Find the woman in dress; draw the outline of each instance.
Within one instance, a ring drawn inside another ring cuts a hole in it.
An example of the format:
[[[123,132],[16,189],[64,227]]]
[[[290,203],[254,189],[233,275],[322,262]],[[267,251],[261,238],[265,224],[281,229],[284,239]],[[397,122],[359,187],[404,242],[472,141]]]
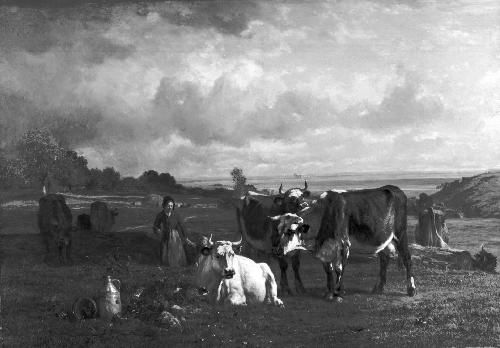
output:
[[[165,196],[162,205],[163,209],[156,217],[153,226],[153,232],[161,235],[160,253],[161,263],[172,267],[185,266],[187,265],[186,255],[184,245],[187,241],[187,237],[185,228],[182,222],[182,218],[175,212],[175,202],[173,198],[169,196]]]

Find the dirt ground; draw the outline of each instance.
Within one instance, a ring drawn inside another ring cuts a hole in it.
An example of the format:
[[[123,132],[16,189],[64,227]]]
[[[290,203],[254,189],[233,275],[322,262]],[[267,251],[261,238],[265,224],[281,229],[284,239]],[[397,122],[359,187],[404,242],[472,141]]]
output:
[[[80,230],[74,237],[74,264],[60,267],[52,258],[46,259],[36,227],[36,206],[29,203],[2,207],[0,214],[0,250],[2,263],[0,273],[1,309],[1,340],[5,347],[164,347],[182,346],[205,347],[225,346],[246,347],[278,346],[291,347],[341,347],[388,346],[395,347],[500,346],[500,304],[499,275],[486,273],[415,267],[417,294],[413,299],[406,296],[405,274],[393,262],[389,268],[387,286],[383,295],[370,294],[378,273],[378,260],[367,253],[353,251],[345,275],[346,294],[342,303],[326,302],[322,296],[326,286],[326,279],[320,263],[307,254],[303,254],[301,272],[307,292],[304,296],[284,296],[285,309],[265,305],[233,308],[210,307],[193,286],[194,265],[177,270],[159,266],[158,241],[150,231],[153,218],[159,208],[145,204],[132,205],[138,198],[108,199],[120,211],[113,233],[101,234]],[[176,199],[190,205],[177,210],[183,216],[192,239],[212,233],[215,239],[238,239],[234,210],[222,205],[214,198],[177,195]],[[71,313],[71,305],[79,297],[98,297],[106,274],[120,279],[122,286],[123,317],[109,322],[99,319],[76,320]],[[74,199],[70,205],[75,221],[77,215],[89,211],[87,203]],[[272,271],[279,278],[277,263],[271,262]],[[415,221],[411,218],[408,232],[412,233]],[[288,276],[293,289],[293,275],[290,267]]]

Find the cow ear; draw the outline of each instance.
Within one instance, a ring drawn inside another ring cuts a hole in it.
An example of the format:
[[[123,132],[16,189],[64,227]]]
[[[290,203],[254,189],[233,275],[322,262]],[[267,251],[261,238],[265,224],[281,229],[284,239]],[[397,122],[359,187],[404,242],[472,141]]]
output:
[[[311,194],[312,193],[308,190],[304,190],[302,195],[304,198],[308,198]]]
[[[307,233],[309,231],[310,227],[311,226],[307,224],[303,224],[300,228],[301,228],[301,233]]]

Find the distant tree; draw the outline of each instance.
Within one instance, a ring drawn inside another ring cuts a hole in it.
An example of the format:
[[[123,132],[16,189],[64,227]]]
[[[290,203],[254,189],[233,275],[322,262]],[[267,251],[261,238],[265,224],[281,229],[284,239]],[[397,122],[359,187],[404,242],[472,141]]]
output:
[[[233,183],[234,183],[234,187],[235,193],[240,194],[242,194],[245,189],[246,185],[246,178],[243,174],[243,170],[239,168],[235,167],[234,167],[230,174],[231,174]]]
[[[150,185],[158,183],[159,179],[159,175],[157,171],[153,170],[147,170],[138,178],[147,185]]]
[[[120,180],[119,187],[122,190],[126,191],[143,190],[144,188],[144,183],[137,179],[138,178],[130,177],[125,177]]]
[[[171,187],[176,185],[176,181],[174,177],[168,173],[160,173],[158,177],[158,182],[163,186]]]
[[[67,150],[65,154],[58,159],[55,164],[54,173],[54,178],[60,182],[63,186],[68,188],[71,192],[73,185],[83,185],[87,178],[88,174],[87,159],[83,156],[78,155],[75,151]]]
[[[103,169],[102,174],[101,182],[102,186],[105,190],[111,191],[115,191],[120,181],[120,173],[117,171],[112,167],[107,167]]]
[[[22,170],[22,174],[25,179],[39,183],[41,187],[45,185],[50,186],[49,175],[53,174],[58,160],[65,156],[66,151],[49,132],[36,129],[27,131],[16,144],[16,148],[19,154],[19,163]]]

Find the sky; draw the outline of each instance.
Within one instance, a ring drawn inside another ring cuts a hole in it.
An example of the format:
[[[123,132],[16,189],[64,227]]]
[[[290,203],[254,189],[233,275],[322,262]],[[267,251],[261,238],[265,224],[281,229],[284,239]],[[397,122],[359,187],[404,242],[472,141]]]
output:
[[[3,1],[0,7],[0,148],[6,148],[30,128],[48,128],[63,142],[88,159],[89,167],[114,167],[124,176],[137,176],[149,169],[171,173],[175,178],[227,176],[234,167],[242,168],[246,176],[379,171],[450,171],[500,169],[500,3],[496,1],[425,1],[395,0],[371,1],[178,1],[156,2],[103,1],[98,3],[59,0],[40,2]]]

